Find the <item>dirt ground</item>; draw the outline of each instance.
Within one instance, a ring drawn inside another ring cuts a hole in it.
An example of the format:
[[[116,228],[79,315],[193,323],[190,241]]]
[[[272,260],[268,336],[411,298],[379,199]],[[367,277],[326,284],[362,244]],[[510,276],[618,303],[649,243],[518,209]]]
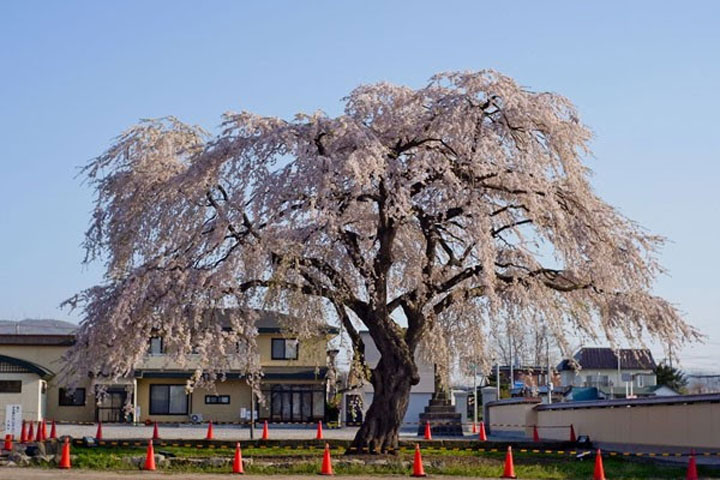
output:
[[[4,480],[52,480],[57,479],[76,480],[131,480],[137,478],[145,480],[218,480],[231,478],[233,475],[223,474],[179,474],[157,473],[137,471],[123,472],[106,472],[75,470],[54,470],[23,468],[3,469],[0,476]],[[287,480],[308,480],[319,476],[305,475],[292,476],[282,475],[245,475],[239,478],[250,480],[263,480],[281,477]],[[372,479],[398,479],[407,477],[400,475],[371,476]],[[455,480],[483,480],[476,477],[446,477],[432,476],[436,478],[445,478]],[[360,476],[337,476],[336,478],[358,479]]]

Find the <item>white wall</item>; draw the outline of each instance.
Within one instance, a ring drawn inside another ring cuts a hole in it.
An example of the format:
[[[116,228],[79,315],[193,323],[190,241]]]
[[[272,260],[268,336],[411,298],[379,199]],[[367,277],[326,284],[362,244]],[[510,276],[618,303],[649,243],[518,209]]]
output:
[[[0,375],[0,379],[5,380],[22,380],[21,393],[0,393],[0,424],[4,424],[6,409],[6,405],[13,404],[18,404],[22,405],[22,418],[25,420],[32,420],[37,421],[41,419],[42,413],[41,390],[41,381],[37,374],[31,373],[4,373]]]

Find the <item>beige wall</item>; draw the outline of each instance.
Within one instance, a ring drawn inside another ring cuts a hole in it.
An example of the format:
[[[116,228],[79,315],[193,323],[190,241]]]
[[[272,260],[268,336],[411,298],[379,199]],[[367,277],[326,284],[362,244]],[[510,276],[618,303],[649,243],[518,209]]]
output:
[[[42,419],[41,404],[41,390],[43,381],[36,374],[30,373],[5,373],[1,375],[3,380],[18,380],[22,382],[20,393],[0,393],[0,427],[4,428],[4,424],[6,411],[6,405],[17,404],[22,405],[22,418],[25,420],[32,420],[36,421]]]
[[[50,419],[61,419],[65,421],[94,421],[95,400],[91,390],[89,381],[82,383],[78,386],[86,388],[86,406],[68,407],[59,405],[59,388],[66,387],[61,383],[63,363],[61,357],[68,347],[62,346],[6,345],[1,345],[0,350],[1,354],[31,362],[51,371],[56,375],[47,382],[45,418]],[[12,375],[23,375],[28,376],[27,384],[23,382],[23,418],[37,420],[42,414],[39,402],[40,378],[34,374],[2,374],[2,379],[12,379]],[[0,409],[3,420],[5,413],[5,405],[13,403],[10,399],[8,394],[0,394]]]
[[[141,410],[139,420],[143,422],[147,420],[162,422],[185,422],[189,420],[190,414],[197,413],[202,415],[205,421],[212,420],[218,422],[240,421],[241,408],[250,409],[250,388],[244,380],[229,380],[217,383],[215,393],[201,389],[196,389],[190,394],[188,410],[188,415],[150,415],[150,385],[162,384],[185,385],[185,379],[148,379],[138,379],[138,388],[137,399]],[[205,405],[205,395],[213,395],[230,395],[230,405]]]
[[[504,424],[513,424],[538,425],[540,436],[545,439],[565,440],[569,439],[569,425],[573,425],[577,435],[588,435],[592,441],[605,443],[677,447],[720,448],[720,403],[701,402],[693,403],[681,403],[657,405],[644,405],[619,403],[613,406],[578,408],[546,409],[531,403],[488,404],[491,425]],[[512,427],[493,427],[494,431],[510,432],[520,434],[524,433],[529,438],[532,434],[532,428]],[[568,426],[568,428],[542,428],[549,426]]]
[[[533,409],[538,403],[513,403],[511,404],[488,405],[490,424],[490,430],[494,432],[498,431],[529,436],[532,436],[532,427],[523,427],[537,423],[537,417],[536,413]]]
[[[612,408],[593,408],[566,410],[538,410],[538,425],[564,425],[573,424],[577,435],[589,435],[592,441],[611,443],[621,443],[643,445],[709,448],[720,448],[720,403],[696,403],[684,404],[680,403],[672,405],[623,406]],[[567,439],[567,432],[563,429],[540,429],[546,438]]]

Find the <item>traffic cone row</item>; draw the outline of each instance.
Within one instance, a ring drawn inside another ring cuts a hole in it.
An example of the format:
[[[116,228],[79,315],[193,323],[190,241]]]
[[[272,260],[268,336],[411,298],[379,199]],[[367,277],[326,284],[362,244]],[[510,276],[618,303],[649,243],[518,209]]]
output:
[[[686,474],[686,480],[698,480],[698,475],[695,454],[694,450],[692,450],[689,458],[688,467]]]
[[[152,439],[149,440],[146,454],[146,458],[144,466],[144,470],[151,471],[155,471],[156,469],[154,450],[153,443]]]
[[[234,457],[232,473],[237,474],[244,474],[244,471],[240,444],[239,441],[236,445],[235,455]]]
[[[415,452],[414,457],[412,477],[425,477],[426,475],[423,464],[420,449],[419,444],[416,444]]]
[[[485,429],[484,420],[480,422],[479,430],[478,439],[483,442],[487,441],[487,437]]]
[[[596,453],[595,464],[594,469],[593,480],[606,480],[605,477],[603,464],[601,450],[597,449]]]
[[[334,475],[332,467],[329,445],[326,442],[320,474],[323,475]]]
[[[62,449],[61,458],[57,468],[64,469],[71,469],[70,452],[70,446],[69,439],[70,438],[66,437]]]
[[[511,446],[508,446],[505,461],[503,474],[501,478],[506,479],[516,479],[517,477],[514,470],[514,464],[513,459],[512,450]]]

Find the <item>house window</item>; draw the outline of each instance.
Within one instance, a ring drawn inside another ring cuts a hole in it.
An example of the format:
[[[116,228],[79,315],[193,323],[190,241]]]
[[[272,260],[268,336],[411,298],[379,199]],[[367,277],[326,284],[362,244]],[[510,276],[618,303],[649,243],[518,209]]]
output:
[[[164,348],[163,341],[161,337],[151,337],[150,342],[148,353],[152,355],[160,355],[164,353]]]
[[[85,406],[86,402],[86,393],[84,388],[79,388],[72,390],[61,388],[59,390],[59,406]]]
[[[636,378],[638,387],[644,387],[644,375],[637,375]]]
[[[226,405],[230,404],[230,396],[228,395],[206,395],[205,398],[205,404],[221,404]]]
[[[0,393],[21,393],[22,389],[22,380],[0,380]]]
[[[150,415],[187,415],[188,411],[188,396],[184,385],[159,385],[150,385]]]
[[[299,347],[297,339],[276,339],[272,339],[272,359],[277,360],[294,360],[298,359],[298,355]]]

